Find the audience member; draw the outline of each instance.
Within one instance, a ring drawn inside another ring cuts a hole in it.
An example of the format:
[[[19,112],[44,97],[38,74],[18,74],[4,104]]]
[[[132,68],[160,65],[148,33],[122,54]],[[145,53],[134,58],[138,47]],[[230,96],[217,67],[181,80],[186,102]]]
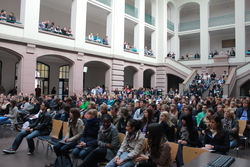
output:
[[[89,40],[94,41],[94,38],[93,33],[90,33],[88,37]]]
[[[200,58],[200,54],[198,52],[198,50],[194,56],[195,60],[197,58]]]
[[[126,129],[127,131],[124,139],[119,150],[118,151],[116,155],[106,166],[107,167],[117,167],[122,165],[123,166],[134,166],[136,162],[136,160],[141,154],[144,148],[144,137],[140,130],[141,125],[139,121],[132,119],[130,119],[127,124]]]
[[[233,48],[231,48],[230,55],[231,56],[235,56],[235,52]]]
[[[149,132],[149,136],[148,143],[150,150],[149,148],[149,153],[145,155],[141,154],[136,160],[137,162],[141,162],[136,166],[139,167],[154,167],[161,166],[168,167],[172,167],[171,152],[171,147],[169,143],[165,137],[162,129],[161,125],[154,123],[148,126]]]
[[[6,15],[6,10],[2,9],[4,10],[1,10],[0,17],[0,21],[7,18]]]
[[[171,116],[169,112],[165,111],[161,112],[160,116],[160,120],[159,124],[162,126],[163,130],[164,133],[168,141],[173,142],[174,142],[175,136],[175,127],[173,123],[171,121]]]
[[[108,36],[106,36],[103,40],[103,44],[108,45],[109,45],[108,40]]]

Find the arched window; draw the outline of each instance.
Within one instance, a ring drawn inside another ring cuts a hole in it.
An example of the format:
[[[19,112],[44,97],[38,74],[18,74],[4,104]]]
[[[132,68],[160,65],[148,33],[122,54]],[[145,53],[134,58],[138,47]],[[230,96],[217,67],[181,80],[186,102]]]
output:
[[[61,66],[59,70],[59,95],[58,93],[59,97],[59,98],[63,98],[68,96],[68,92],[69,76],[69,65],[63,65],[65,66]]]
[[[41,62],[37,62],[36,66],[35,79],[36,79],[35,82],[35,88],[38,84],[42,90],[42,94],[49,94],[49,75],[50,67],[47,65]]]

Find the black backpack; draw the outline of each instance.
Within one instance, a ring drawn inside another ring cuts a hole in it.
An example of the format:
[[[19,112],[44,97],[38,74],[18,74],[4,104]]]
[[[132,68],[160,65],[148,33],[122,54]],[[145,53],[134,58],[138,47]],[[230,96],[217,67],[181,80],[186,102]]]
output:
[[[58,156],[55,161],[53,167],[72,167],[72,163],[71,163],[70,159],[64,156]]]

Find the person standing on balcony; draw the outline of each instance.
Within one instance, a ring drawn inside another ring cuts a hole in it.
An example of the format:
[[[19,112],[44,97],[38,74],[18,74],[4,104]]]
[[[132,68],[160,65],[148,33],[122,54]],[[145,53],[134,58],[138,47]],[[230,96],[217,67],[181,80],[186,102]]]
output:
[[[195,60],[197,58],[200,58],[200,56],[198,52],[198,50],[194,56]]]
[[[2,9],[4,10],[1,10],[0,17],[0,22],[2,19],[6,19],[6,10]]]
[[[106,36],[103,40],[103,44],[105,45],[109,45],[108,40],[108,36]]]
[[[231,48],[230,55],[231,56],[235,56],[235,52],[233,48]]]
[[[93,33],[90,33],[88,37],[89,40],[93,41],[94,39]]]
[[[16,17],[15,17],[13,12],[11,12],[7,17],[6,21],[11,23],[15,23],[16,21]]]

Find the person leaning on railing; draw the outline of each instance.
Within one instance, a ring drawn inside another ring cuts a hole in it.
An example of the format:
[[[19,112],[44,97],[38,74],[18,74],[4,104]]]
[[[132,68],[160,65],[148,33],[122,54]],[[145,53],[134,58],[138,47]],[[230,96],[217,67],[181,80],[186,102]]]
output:
[[[3,20],[7,19],[6,18],[6,10],[2,9],[4,10],[1,10],[0,17],[0,21]]]
[[[7,17],[6,21],[10,23],[15,23],[16,21],[16,17],[15,17],[13,12],[10,12],[10,13]]]

